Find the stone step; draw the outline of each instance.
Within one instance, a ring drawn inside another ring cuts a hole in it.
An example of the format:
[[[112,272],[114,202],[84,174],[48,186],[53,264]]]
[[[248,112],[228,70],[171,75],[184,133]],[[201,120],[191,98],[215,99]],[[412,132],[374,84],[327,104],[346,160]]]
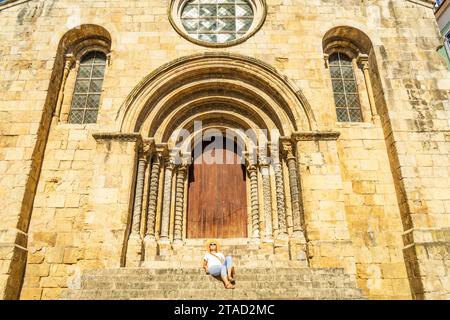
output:
[[[268,288],[264,289],[255,289],[251,290],[245,289],[223,290],[211,289],[207,290],[203,289],[194,289],[162,290],[157,289],[147,290],[129,290],[125,289],[119,290],[82,290],[74,294],[70,294],[65,298],[72,299],[200,299],[293,299],[361,299],[361,292],[357,289],[349,289],[337,290],[333,288],[321,289],[310,289],[306,288],[302,290],[292,290]]]
[[[101,283],[110,282],[152,282],[156,281],[165,282],[178,282],[187,281],[196,282],[201,281],[216,282],[217,280],[213,277],[205,274],[187,275],[177,275],[164,274],[160,275],[129,276],[115,275],[117,276],[101,275],[89,276],[83,275],[81,278],[82,283],[87,282],[103,282]],[[235,277],[238,282],[245,281],[290,281],[294,282],[299,281],[317,281],[321,282],[336,281],[347,283],[351,283],[351,280],[349,276],[343,276],[329,275],[327,274],[314,277],[311,275],[301,275],[291,274],[287,275],[269,274],[236,274]]]
[[[255,247],[255,245],[250,243],[251,239],[245,238],[218,238],[214,240],[216,240],[220,243],[222,248],[237,247],[246,247],[251,248]],[[200,239],[185,239],[184,242],[184,246],[186,247],[193,248],[197,247],[204,248],[205,246],[206,239],[198,238]]]
[[[235,276],[236,280],[236,290],[226,290],[220,280],[204,273],[204,270],[198,267],[194,268],[128,268],[87,270],[82,273],[78,283],[79,288],[68,290],[63,296],[68,299],[226,299],[361,299],[361,292],[356,287],[353,277],[345,274],[343,269],[333,268],[328,269],[300,267],[296,266],[244,268],[237,268]]]
[[[185,281],[181,282],[167,281],[139,282],[128,282],[124,281],[118,282],[103,282],[99,281],[89,282],[82,284],[82,289],[115,289],[119,290],[124,289],[133,289],[137,290],[148,289],[174,290],[183,289],[218,289],[223,288],[223,283],[216,279],[215,282],[205,281]],[[236,280],[236,287],[243,289],[255,289],[274,288],[290,290],[291,289],[311,289],[316,288],[320,289],[325,288],[349,288],[353,287],[349,284],[345,286],[343,281],[290,281],[246,281]]]
[[[246,268],[260,268],[287,267],[296,267],[298,268],[305,267],[306,262],[287,260],[283,261],[279,260],[246,260],[242,261],[236,260],[232,263],[237,267]],[[202,260],[197,260],[195,261],[146,261],[141,263],[141,267],[146,268],[190,268],[201,267],[203,264]]]
[[[102,269],[88,270],[84,271],[84,275],[140,275],[160,275],[164,274],[175,275],[205,275],[205,271],[201,267],[191,268],[169,268],[128,268],[106,269]],[[339,268],[318,269],[301,267],[285,267],[271,268],[259,267],[257,268],[236,268],[236,274],[240,275],[251,274],[277,274],[279,275],[304,274],[308,275],[313,274],[318,276],[327,275],[344,275],[344,270]]]
[[[289,258],[281,255],[269,254],[250,254],[247,252],[243,253],[237,254],[225,254],[225,256],[231,255],[234,260],[279,260],[289,261]],[[152,261],[203,261],[204,255],[202,254],[173,254],[175,255],[159,256],[160,255],[147,258],[147,260]]]

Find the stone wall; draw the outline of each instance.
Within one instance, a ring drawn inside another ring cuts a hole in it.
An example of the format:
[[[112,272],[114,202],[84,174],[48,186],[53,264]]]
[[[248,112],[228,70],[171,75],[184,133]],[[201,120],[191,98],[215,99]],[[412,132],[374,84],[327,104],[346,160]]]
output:
[[[321,142],[308,148],[313,154],[314,180],[304,181],[304,187],[321,189],[320,180],[336,176],[336,188],[331,194],[327,185],[322,192],[329,198],[319,203],[305,202],[315,226],[310,233],[311,240],[344,239],[342,253],[356,263],[356,276],[361,289],[369,298],[449,298],[450,184],[450,165],[449,161],[450,78],[436,48],[439,44],[439,36],[432,10],[422,5],[403,0],[383,1],[335,1],[267,0],[268,14],[263,27],[245,42],[234,47],[218,49],[205,48],[188,42],[172,28],[167,17],[167,0],[140,1],[53,1],[33,0],[0,8],[0,172],[0,193],[5,200],[0,211],[0,292],[3,298],[23,298],[47,299],[59,297],[61,289],[68,287],[81,269],[120,266],[127,225],[135,166],[134,142],[98,143],[91,133],[118,131],[117,114],[124,100],[142,78],[165,63],[190,54],[219,51],[236,53],[259,59],[276,68],[300,88],[312,107],[319,129],[342,132],[337,142]],[[87,23],[100,25],[110,32],[112,40],[111,62],[106,71],[98,123],[86,126],[64,124],[50,125],[62,72],[61,57],[57,56],[59,41],[68,30]],[[380,126],[366,123],[345,127],[337,125],[328,69],[324,65],[322,40],[327,30],[340,25],[348,25],[367,33],[373,44],[376,63],[371,62],[373,80],[376,105],[381,118]],[[335,265],[337,257],[332,247],[309,252],[315,265],[325,267]],[[348,226],[349,234],[325,233],[336,223]],[[334,148],[338,154],[329,158],[326,151]],[[21,281],[26,261],[27,265],[22,289]],[[328,208],[338,207],[331,218]],[[324,213],[313,217],[318,208]]]

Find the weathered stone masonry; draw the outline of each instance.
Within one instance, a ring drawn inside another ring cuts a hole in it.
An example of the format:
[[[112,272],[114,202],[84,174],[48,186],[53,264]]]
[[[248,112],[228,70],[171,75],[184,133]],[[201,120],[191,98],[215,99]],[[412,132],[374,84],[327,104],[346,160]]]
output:
[[[156,255],[182,250],[185,232],[187,164],[173,163],[174,152],[182,156],[186,150],[174,150],[167,138],[179,126],[189,127],[196,118],[217,125],[208,115],[216,112],[224,120],[221,126],[227,128],[239,123],[251,128],[278,128],[282,133],[279,149],[271,148],[281,164],[268,169],[261,158],[247,164],[249,209],[249,238],[264,251],[302,261],[309,267],[340,267],[355,278],[365,297],[376,299],[449,299],[450,205],[450,103],[450,76],[436,49],[441,42],[429,1],[384,0],[376,1],[318,1],[314,2],[267,0],[267,16],[260,29],[242,43],[227,48],[208,48],[190,42],[173,29],[168,18],[168,1],[88,1],[78,2],[34,0],[0,5],[0,194],[3,201],[0,211],[0,296],[5,299],[59,299],[83,270],[139,265]],[[97,124],[72,124],[67,122],[80,57],[90,47],[108,55]],[[352,58],[364,122],[352,123],[337,122],[328,62],[329,54],[345,47]],[[215,110],[212,96],[220,98],[224,108]],[[265,169],[276,171],[270,180],[264,174]],[[218,85],[231,90],[218,90]]]

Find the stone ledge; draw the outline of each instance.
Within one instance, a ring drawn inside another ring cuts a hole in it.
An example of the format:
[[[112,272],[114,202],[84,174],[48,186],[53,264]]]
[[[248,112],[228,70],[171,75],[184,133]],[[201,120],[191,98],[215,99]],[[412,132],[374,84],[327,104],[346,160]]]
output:
[[[294,132],[292,135],[292,139],[295,141],[334,141],[338,139],[341,133],[336,131],[305,131],[303,132]]]
[[[93,133],[92,135],[96,141],[100,142],[101,141],[111,141],[130,142],[141,142],[143,141],[142,137],[140,133],[130,133],[110,132],[101,132],[97,133]]]
[[[416,244],[441,244],[448,245],[450,240],[450,228],[419,228],[421,229],[415,228],[411,228],[403,233],[403,239],[406,247]]]

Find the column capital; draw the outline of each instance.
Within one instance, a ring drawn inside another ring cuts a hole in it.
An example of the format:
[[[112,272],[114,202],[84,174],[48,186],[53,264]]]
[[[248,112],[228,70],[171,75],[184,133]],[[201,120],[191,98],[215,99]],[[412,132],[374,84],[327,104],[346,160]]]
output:
[[[258,160],[258,166],[260,167],[264,167],[269,166],[271,160],[269,155],[267,155],[267,151],[270,149],[266,146],[267,147],[262,147],[259,149]]]
[[[181,164],[182,164],[183,160],[183,159],[180,158],[180,149],[176,148],[175,148],[168,150],[168,151],[165,155],[165,157],[166,165],[170,165],[172,168],[172,169]]]
[[[164,158],[168,153],[168,147],[167,143],[155,143],[155,153],[162,158]]]
[[[178,165],[177,168],[178,173],[183,173],[184,175],[187,171],[189,165],[186,163],[182,163]]]
[[[288,137],[284,137],[280,138],[282,152],[286,159],[295,159],[294,148],[292,139]]]
[[[327,53],[324,53],[323,57],[326,69],[327,68],[329,67],[329,56],[331,56]]]
[[[112,53],[111,51],[106,54],[106,55],[108,66],[112,65],[111,64],[111,59]]]
[[[255,153],[247,151],[242,152],[242,156],[248,171],[256,170],[257,168],[257,156]]]
[[[356,59],[356,62],[360,65],[362,66],[363,70],[365,69],[369,69],[369,56],[366,54],[359,53]]]
[[[76,59],[74,55],[71,53],[67,53],[69,54],[64,55],[64,68],[67,70],[69,70],[76,61]]]
[[[148,155],[152,154],[155,150],[155,142],[153,138],[145,138],[147,139],[143,139],[143,152]]]

